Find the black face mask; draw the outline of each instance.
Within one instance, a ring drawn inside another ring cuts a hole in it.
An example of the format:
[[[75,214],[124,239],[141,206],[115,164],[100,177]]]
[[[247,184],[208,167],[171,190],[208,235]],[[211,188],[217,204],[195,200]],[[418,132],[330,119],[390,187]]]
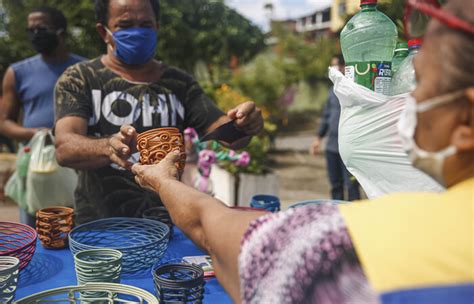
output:
[[[42,54],[46,54],[46,55],[50,54],[58,47],[59,41],[57,33],[44,29],[37,29],[33,30],[28,30],[28,37],[34,48],[38,52]]]

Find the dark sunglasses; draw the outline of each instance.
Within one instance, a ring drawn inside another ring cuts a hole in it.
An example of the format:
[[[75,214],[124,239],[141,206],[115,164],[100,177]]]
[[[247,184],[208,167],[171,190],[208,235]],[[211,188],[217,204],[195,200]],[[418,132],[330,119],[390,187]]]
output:
[[[434,18],[453,29],[463,31],[474,36],[474,25],[458,17],[453,15],[442,9],[438,1],[434,0],[408,0],[405,9],[404,24],[407,37],[416,38],[421,38],[426,32],[427,27],[431,19]]]

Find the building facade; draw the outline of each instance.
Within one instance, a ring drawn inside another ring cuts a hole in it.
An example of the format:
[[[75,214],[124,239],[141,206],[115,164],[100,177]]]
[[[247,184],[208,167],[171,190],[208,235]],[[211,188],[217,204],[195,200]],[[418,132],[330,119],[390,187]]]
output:
[[[344,27],[346,18],[348,15],[352,15],[356,13],[360,8],[360,0],[332,0],[331,15],[331,23],[330,27],[332,32],[338,32]]]
[[[360,9],[360,0],[332,0],[332,5],[329,7],[298,18],[283,20],[272,20],[271,23],[272,29],[276,24],[283,25],[295,34],[303,35],[308,41],[315,41],[322,37],[326,37],[337,34],[343,28],[348,17],[357,13]],[[390,3],[392,0],[378,0],[382,3]]]
[[[296,28],[295,26],[296,33],[304,35],[308,40],[316,40],[319,38],[326,37],[330,35],[331,21],[331,9],[330,7],[323,10],[317,11],[309,15],[300,17],[296,19]]]

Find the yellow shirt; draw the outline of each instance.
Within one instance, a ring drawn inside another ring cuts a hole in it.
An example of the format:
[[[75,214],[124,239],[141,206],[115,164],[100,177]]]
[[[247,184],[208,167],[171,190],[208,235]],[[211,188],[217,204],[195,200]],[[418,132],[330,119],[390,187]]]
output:
[[[340,210],[344,218],[364,270],[373,287],[380,293],[405,289],[445,285],[453,285],[474,282],[474,179],[472,178],[453,187],[444,193],[418,193],[394,194],[375,200],[340,206]]]

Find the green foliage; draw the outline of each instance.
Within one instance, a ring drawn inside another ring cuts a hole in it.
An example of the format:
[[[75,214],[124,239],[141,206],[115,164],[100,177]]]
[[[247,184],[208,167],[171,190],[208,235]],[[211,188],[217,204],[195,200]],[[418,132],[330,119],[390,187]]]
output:
[[[101,53],[103,45],[95,30],[95,24],[93,10],[93,1],[87,1],[38,0],[3,0],[3,5],[8,17],[8,22],[6,26],[8,34],[6,37],[0,38],[0,74],[4,71],[8,65],[23,58],[33,55],[34,51],[29,44],[25,30],[27,26],[26,21],[28,13],[35,7],[47,5],[57,8],[65,13],[68,20],[69,32],[69,44],[74,52],[82,55],[86,57],[94,57]]]
[[[265,174],[268,167],[268,157],[267,155],[270,148],[270,138],[267,136],[254,136],[248,146],[243,150],[248,152],[251,156],[251,160],[249,166],[245,167],[241,167],[237,166],[231,162],[225,161],[219,162],[219,165],[231,173],[235,174],[242,173],[247,173],[260,175]]]
[[[287,111],[292,109],[304,111],[310,108],[314,110],[320,109],[326,100],[326,96],[321,96],[327,93],[328,84],[327,71],[331,58],[339,52],[338,40],[334,38],[323,38],[317,41],[307,41],[304,37],[296,35],[286,28],[275,23],[271,33],[279,40],[276,45],[259,55],[250,63],[242,67],[232,80],[232,87],[240,89],[244,95],[248,96],[260,106],[268,110],[273,121],[279,121],[285,124]],[[283,97],[292,87],[298,89],[293,104],[288,110],[288,103],[283,101]]]
[[[258,106],[266,108],[271,114],[276,115],[281,110],[278,105],[278,100],[282,95],[288,83],[287,74],[284,70],[279,67],[279,58],[273,54],[268,52],[258,55],[256,58],[251,64],[244,66],[234,78],[232,82],[233,86],[238,88],[242,91],[244,95],[249,96]]]
[[[405,0],[393,0],[389,2],[391,3],[382,3],[378,5],[379,10],[383,12],[392,19],[397,26],[399,36],[398,36],[400,41],[406,41],[407,37],[405,36],[404,29],[403,20],[404,14]]]
[[[291,74],[288,78],[289,82],[294,83],[298,80],[305,80],[313,83],[319,80],[327,79],[327,69],[333,56],[340,52],[338,42],[336,38],[328,37],[322,38],[316,41],[307,41],[304,37],[296,35],[283,26],[276,25],[273,30],[274,34],[278,39],[278,47],[281,59],[280,62],[282,69]]]
[[[222,0],[162,0],[161,27],[159,33],[159,45],[157,57],[166,62],[189,71],[193,70],[195,64],[200,60],[208,64],[228,66],[232,56],[236,56],[242,62],[248,61],[264,47],[264,36],[259,29],[235,11],[227,7]],[[105,46],[96,32],[92,0],[3,0],[2,4],[7,14],[9,20],[7,26],[8,36],[0,38],[0,76],[9,64],[34,54],[26,36],[26,18],[29,11],[34,7],[47,5],[60,9],[66,16],[69,26],[69,43],[71,51],[80,55],[90,58],[96,57],[104,52]]]
[[[229,161],[221,161],[219,165],[232,173],[240,173],[263,174],[267,165],[267,154],[270,147],[270,136],[274,135],[277,129],[276,125],[270,122],[270,113],[265,107],[261,107],[262,113],[264,120],[264,130],[257,136],[255,136],[247,147],[243,149],[249,153],[251,158],[251,161],[248,167],[239,167]],[[251,99],[226,84],[224,84],[215,91],[213,95],[215,100],[220,108],[225,111],[225,112],[234,108],[240,104]],[[221,149],[229,151],[227,150],[229,149],[223,148]]]
[[[162,2],[162,33],[159,53],[163,55],[168,62],[191,70],[199,59],[209,64],[228,65],[232,56],[235,56],[244,62],[249,60],[264,47],[264,37],[261,31],[234,10],[227,7],[222,0],[215,1],[205,0],[168,0]]]
[[[294,104],[293,104],[288,108],[289,113],[306,113],[311,110],[314,117],[314,112],[322,113],[325,104],[327,100],[329,87],[327,82],[320,81],[311,85],[308,82],[302,81],[297,86],[298,93],[295,98]]]

